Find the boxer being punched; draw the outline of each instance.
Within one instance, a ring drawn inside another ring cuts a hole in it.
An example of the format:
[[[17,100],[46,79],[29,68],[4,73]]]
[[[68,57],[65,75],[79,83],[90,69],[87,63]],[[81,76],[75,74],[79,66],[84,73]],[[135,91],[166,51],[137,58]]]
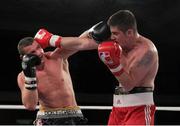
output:
[[[18,44],[18,49],[20,56],[22,60],[22,67],[23,71],[19,73],[17,79],[19,88],[21,89],[22,102],[27,109],[31,110],[35,110],[37,104],[39,104],[40,108],[37,114],[37,117],[34,123],[37,125],[64,125],[85,124],[86,120],[76,102],[71,79],[68,66],[68,57],[76,52],[75,48],[81,48],[86,49],[86,45],[89,49],[93,49],[92,48],[91,44],[87,45],[85,44],[83,48],[79,43],[82,43],[78,37],[74,37],[64,38],[59,36],[53,35],[45,30],[44,29],[40,29],[34,38],[30,37],[26,37],[20,40]],[[49,47],[47,46],[51,46],[58,47],[54,51],[44,52],[44,48]],[[62,47],[73,47],[69,50]],[[62,46],[59,44],[62,40]],[[74,42],[77,44],[73,45],[73,43]],[[81,40],[84,41],[84,39]]]
[[[128,10],[120,10],[112,15],[107,22],[111,32],[111,40],[103,41],[100,35],[103,29],[99,28],[94,28],[95,31],[90,32],[91,37],[97,42],[99,43],[98,48],[98,53],[100,58],[107,66],[112,73],[116,77],[119,82],[119,84],[115,90],[113,101],[113,107],[109,118],[108,125],[154,125],[154,119],[155,107],[153,99],[154,82],[158,69],[158,54],[157,50],[155,46],[151,40],[143,36],[138,33],[136,20],[134,14]]]

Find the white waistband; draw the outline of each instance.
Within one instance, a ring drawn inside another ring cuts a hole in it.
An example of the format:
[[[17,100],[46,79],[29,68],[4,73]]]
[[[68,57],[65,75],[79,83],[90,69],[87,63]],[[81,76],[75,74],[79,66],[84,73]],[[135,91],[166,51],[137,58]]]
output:
[[[116,107],[127,107],[132,106],[145,105],[154,104],[153,97],[153,92],[146,92],[144,93],[127,94],[119,95],[114,95],[113,100],[113,106]]]

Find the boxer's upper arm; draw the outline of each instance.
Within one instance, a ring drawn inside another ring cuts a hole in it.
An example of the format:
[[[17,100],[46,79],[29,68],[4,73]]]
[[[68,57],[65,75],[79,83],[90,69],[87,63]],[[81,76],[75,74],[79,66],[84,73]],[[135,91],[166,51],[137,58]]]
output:
[[[22,91],[24,83],[23,73],[22,72],[18,74],[17,78],[17,82],[20,89]]]
[[[123,85],[126,87],[130,88],[135,86],[136,85],[140,84],[141,82],[150,70],[155,60],[154,52],[149,50],[150,51],[146,51],[143,55],[142,53],[142,56],[137,55],[137,57],[133,58],[133,60],[128,65],[125,69],[123,74],[118,78],[122,84]]]
[[[142,57],[136,61],[135,62],[133,66],[132,67],[130,72],[132,72],[132,78],[134,75],[134,78],[137,78],[135,79],[140,81],[148,72],[151,68],[152,64],[153,66],[154,60],[154,56],[153,52],[149,50],[150,51],[146,51],[148,52],[144,53]]]
[[[149,50],[149,51],[146,52],[138,62],[137,60],[137,67],[147,67],[151,65],[153,61],[153,52]]]

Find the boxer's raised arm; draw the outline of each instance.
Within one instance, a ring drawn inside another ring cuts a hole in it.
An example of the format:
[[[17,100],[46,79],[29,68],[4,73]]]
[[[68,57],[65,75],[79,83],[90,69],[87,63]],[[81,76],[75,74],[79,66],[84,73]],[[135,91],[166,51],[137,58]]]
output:
[[[49,32],[45,29],[40,29],[36,34],[34,38],[41,46],[43,48],[50,47],[48,46],[62,48],[73,50],[85,50],[96,49],[97,47],[97,45],[94,40],[87,37],[88,38],[82,37],[84,38],[80,37],[64,37],[57,35],[55,35]]]

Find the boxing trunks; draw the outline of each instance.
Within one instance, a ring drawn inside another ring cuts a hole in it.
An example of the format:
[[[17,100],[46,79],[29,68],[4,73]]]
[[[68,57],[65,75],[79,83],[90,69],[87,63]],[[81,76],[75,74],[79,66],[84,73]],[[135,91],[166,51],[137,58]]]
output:
[[[38,126],[41,125],[83,125],[87,123],[87,119],[85,118],[84,117],[79,107],[69,107],[57,109],[42,109],[41,106],[38,112],[37,111],[37,116],[35,122],[34,120],[34,124]]]
[[[119,87],[118,86],[115,90],[115,93],[113,97],[113,107],[108,121],[108,125],[154,125],[154,118],[155,110],[156,106],[154,105],[153,96],[153,92],[152,88],[148,87],[136,87],[130,91],[128,92],[123,91],[123,88]]]

